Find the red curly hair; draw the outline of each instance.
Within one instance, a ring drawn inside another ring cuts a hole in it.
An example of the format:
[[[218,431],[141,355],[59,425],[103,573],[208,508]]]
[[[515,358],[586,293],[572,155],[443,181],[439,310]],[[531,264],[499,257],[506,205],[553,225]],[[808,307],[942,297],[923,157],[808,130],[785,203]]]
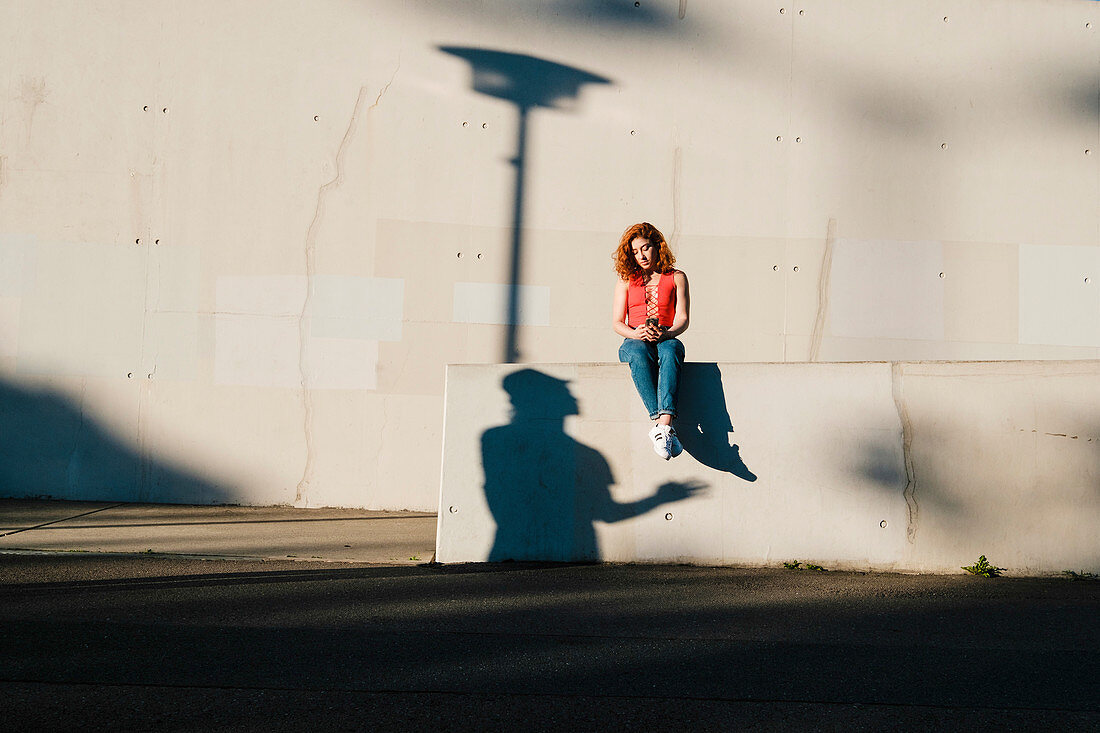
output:
[[[641,222],[628,227],[622,235],[613,257],[616,272],[625,281],[632,282],[642,277],[643,271],[635,258],[632,246],[633,240],[640,237],[646,239],[653,245],[657,247],[657,257],[653,270],[662,274],[672,271],[675,263],[675,259],[664,236],[658,229],[648,222]]]

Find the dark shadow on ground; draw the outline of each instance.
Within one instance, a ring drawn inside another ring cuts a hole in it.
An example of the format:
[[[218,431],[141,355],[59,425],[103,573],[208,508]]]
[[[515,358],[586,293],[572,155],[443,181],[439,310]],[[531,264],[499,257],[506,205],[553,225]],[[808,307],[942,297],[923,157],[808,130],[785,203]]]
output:
[[[93,501],[131,501],[209,503],[231,503],[234,499],[231,490],[127,445],[99,422],[86,406],[55,392],[18,386],[0,378],[0,497],[71,498]]]
[[[676,421],[677,432],[685,451],[702,464],[717,470],[730,473],[749,482],[755,481],[757,477],[741,459],[738,445],[729,443],[728,437],[733,428],[726,404],[720,371],[716,363],[685,363],[683,367],[677,404],[678,414]]]
[[[503,378],[502,386],[509,395],[514,411],[511,423],[487,430],[481,437],[486,499],[498,529],[488,560],[592,561],[601,559],[593,521],[616,522],[638,516],[661,505],[685,499],[704,489],[701,484],[670,482],[660,485],[652,496],[633,502],[617,503],[608,489],[615,481],[606,459],[597,451],[577,441],[563,431],[566,416],[579,414],[578,405],[565,382],[533,369],[522,369]]]
[[[289,730],[303,720],[331,722],[324,710],[270,708],[288,695],[302,694],[307,701],[338,692],[376,693],[382,701],[401,691],[403,704],[379,719],[376,700],[351,699],[338,729],[409,729],[435,729],[469,699],[462,720],[504,721],[497,727],[543,730],[564,719],[596,721],[591,727],[692,730],[1097,730],[1100,584],[1059,580],[796,572],[713,568],[589,565],[500,573],[449,575],[418,569],[394,569],[387,575],[330,574],[314,585],[293,574],[238,585],[132,586],[114,593],[85,591],[0,596],[4,728],[14,730],[163,729],[167,720],[192,720],[194,728]],[[149,713],[131,699],[149,688],[167,709]],[[224,696],[250,690],[265,693],[245,702]],[[29,682],[41,686],[17,695],[14,689]],[[637,708],[648,700],[661,703],[639,715]],[[100,697],[125,691],[103,707]],[[416,717],[429,704],[435,717]]]

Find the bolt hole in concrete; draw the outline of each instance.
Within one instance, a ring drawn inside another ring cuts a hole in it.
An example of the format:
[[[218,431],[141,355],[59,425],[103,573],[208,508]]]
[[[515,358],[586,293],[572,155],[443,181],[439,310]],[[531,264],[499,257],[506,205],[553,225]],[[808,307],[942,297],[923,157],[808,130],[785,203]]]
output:
[[[154,242],[155,245],[159,245],[160,243],[160,239],[155,239]]]
[[[778,265],[774,265],[773,267],[773,271],[777,271],[779,270],[779,266]]]
[[[169,111],[170,110],[166,107],[162,109],[162,113],[167,114]]]
[[[673,518],[673,514],[670,512],[665,514],[665,517],[666,521],[671,521]]]
[[[880,520],[880,526],[881,528],[885,528],[888,526],[888,522],[886,520],[882,520],[881,522]]]
[[[799,10],[799,16],[803,16],[805,15],[805,11],[803,10]]]
[[[458,512],[458,508],[457,507],[452,505],[453,506],[450,506],[448,511],[453,514]]]
[[[948,144],[945,142],[941,144],[941,149],[944,150],[948,149]]]
[[[1084,283],[1087,284],[1091,283],[1090,282],[1090,278],[1086,276],[1084,279]]]
[[[460,252],[457,253],[457,258],[462,258],[463,254]]]
[[[314,122],[319,121],[319,115],[314,115],[313,120],[316,121]]]
[[[802,142],[802,138],[800,137],[796,137],[795,140],[796,143],[800,143]]]
[[[778,9],[780,14],[785,14],[785,8],[782,7]]]
[[[794,266],[793,268],[793,272],[799,272],[799,268],[798,266]]]
[[[138,238],[136,239],[135,240],[135,244],[139,245],[141,244],[141,240],[142,239]]]
[[[463,121],[462,123],[462,127],[464,128],[468,128],[469,126],[469,125],[468,121]]]
[[[482,129],[487,129],[488,126],[487,123],[482,123]]]
[[[636,130],[631,130],[630,133],[631,136],[635,136],[636,134]]]
[[[132,379],[133,377],[133,373],[131,372],[126,374],[128,379]]]
[[[1091,149],[1085,149],[1084,152],[1085,155],[1091,155]]]
[[[477,255],[477,259],[482,259],[482,253],[478,253]]]
[[[944,279],[945,278],[945,274],[944,272],[940,272],[938,276],[940,279]]]
[[[947,23],[949,22],[949,18],[948,16],[944,16],[943,18],[943,22]]]
[[[149,108],[148,105],[144,105],[146,106],[143,106],[143,111],[148,111]]]
[[[640,8],[641,3],[638,1],[637,0],[634,4],[634,5],[636,8]]]
[[[780,134],[779,136],[776,137],[776,141],[778,142],[782,142],[783,138]]]

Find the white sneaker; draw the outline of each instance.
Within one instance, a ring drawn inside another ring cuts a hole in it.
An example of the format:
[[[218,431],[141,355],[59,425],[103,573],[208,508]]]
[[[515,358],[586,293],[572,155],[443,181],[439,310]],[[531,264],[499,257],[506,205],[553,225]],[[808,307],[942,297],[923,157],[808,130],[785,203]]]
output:
[[[667,461],[671,458],[671,454],[667,445],[667,426],[663,426],[657,425],[650,431],[649,436],[653,443],[655,453],[661,458]]]

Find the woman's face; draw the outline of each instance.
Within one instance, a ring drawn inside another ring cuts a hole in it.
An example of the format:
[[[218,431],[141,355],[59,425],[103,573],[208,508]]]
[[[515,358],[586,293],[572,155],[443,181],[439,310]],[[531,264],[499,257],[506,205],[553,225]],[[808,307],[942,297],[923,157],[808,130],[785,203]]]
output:
[[[640,237],[636,237],[631,243],[634,256],[637,262],[644,272],[651,272],[656,263],[658,252],[657,246],[653,244],[646,238]]]

